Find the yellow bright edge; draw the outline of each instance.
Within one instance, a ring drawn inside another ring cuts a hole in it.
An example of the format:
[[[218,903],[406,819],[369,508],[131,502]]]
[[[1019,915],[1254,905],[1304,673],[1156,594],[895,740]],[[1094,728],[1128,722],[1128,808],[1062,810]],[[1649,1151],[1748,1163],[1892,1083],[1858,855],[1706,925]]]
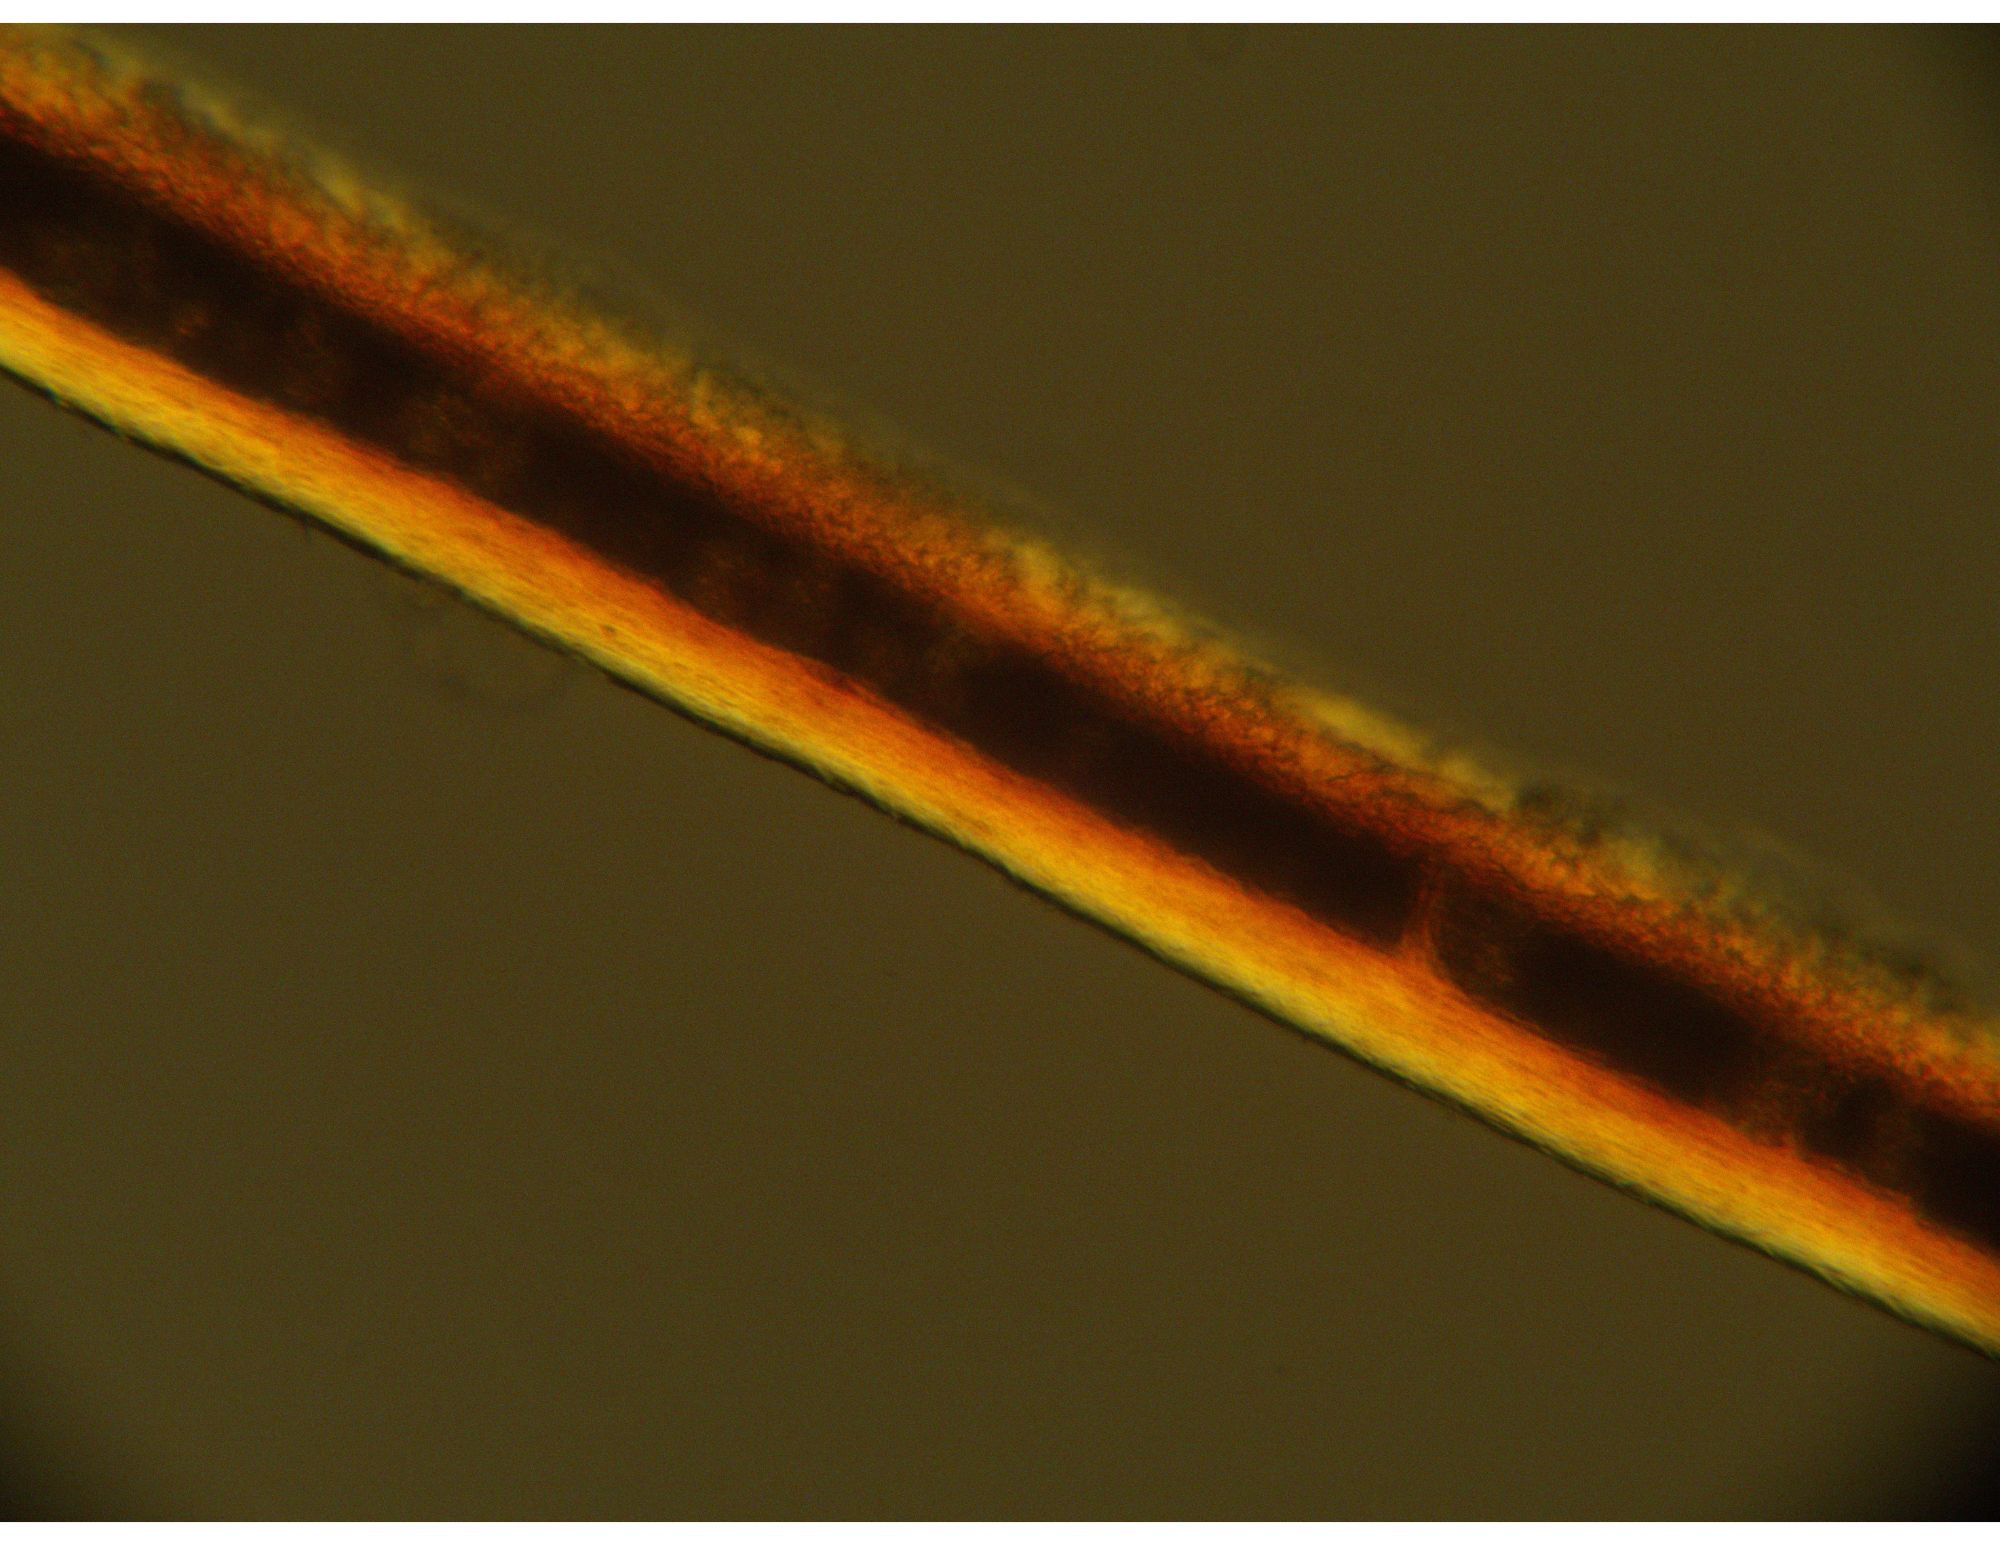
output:
[[[343,441],[310,422],[244,398],[56,310],[9,276],[0,275],[0,364],[133,437],[167,448],[323,521],[664,699],[898,811],[1198,975],[1401,1078],[1452,1100],[1583,1168],[1881,1302],[1898,1312],[2000,1355],[2000,1266],[1882,1196],[1597,1069],[1483,1011],[1414,957],[1387,957],[1242,890],[1160,844],[1129,832],[917,724],[809,662],[745,640],[539,527]]]

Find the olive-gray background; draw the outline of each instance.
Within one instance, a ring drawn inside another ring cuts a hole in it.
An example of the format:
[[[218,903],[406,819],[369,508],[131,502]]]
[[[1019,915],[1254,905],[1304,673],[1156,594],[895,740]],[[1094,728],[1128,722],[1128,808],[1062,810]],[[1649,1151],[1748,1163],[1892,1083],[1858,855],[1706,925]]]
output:
[[[1,395],[0,1028],[0,1438],[18,1511],[263,1514],[1798,1515],[1987,1509],[2000,1380],[1991,1364],[1601,1187],[1247,1013],[937,845],[544,652],[341,546],[8,387]],[[2000,413],[2000,119],[1983,37],[1915,31],[449,30],[131,29],[492,225],[559,237],[588,271],[667,296],[710,332],[1046,503],[1071,542],[1407,715],[1793,842],[1984,957],[2000,956],[1993,792]]]

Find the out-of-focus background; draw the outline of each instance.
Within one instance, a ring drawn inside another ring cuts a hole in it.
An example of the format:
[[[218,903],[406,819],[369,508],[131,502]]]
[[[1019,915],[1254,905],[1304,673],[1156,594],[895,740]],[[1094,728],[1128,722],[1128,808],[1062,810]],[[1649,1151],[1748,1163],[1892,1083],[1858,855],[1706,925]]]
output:
[[[5,386],[0,411],[0,1448],[14,1513],[306,1515],[1796,1516],[1993,1513],[2000,1369],[1603,1187],[1261,1020],[933,843],[549,654],[336,543]],[[610,30],[130,29],[491,226],[552,235],[613,288],[664,294],[711,334],[1041,500],[1073,546],[1233,624],[1280,659],[1409,716],[1795,843],[1975,956],[2000,957],[1995,596],[2000,594],[2000,73],[1985,34],[1887,30]]]

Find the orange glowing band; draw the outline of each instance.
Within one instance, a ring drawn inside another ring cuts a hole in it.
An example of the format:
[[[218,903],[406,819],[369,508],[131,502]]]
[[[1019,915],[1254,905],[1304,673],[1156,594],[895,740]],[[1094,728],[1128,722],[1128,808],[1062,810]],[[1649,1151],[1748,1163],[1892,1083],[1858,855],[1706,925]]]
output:
[[[302,157],[88,40],[17,30],[0,42],[0,368],[93,418],[331,527],[708,722],[913,821],[1196,975],[1587,1170],[1990,1352],[2000,1352],[2000,1062],[1993,1024],[1852,946],[1831,942],[1643,839],[1568,825],[1512,785],[1347,702],[1280,681],[1142,597],[1095,580],[932,487],[873,462],[835,428],[689,356],[584,313],[331,163]]]

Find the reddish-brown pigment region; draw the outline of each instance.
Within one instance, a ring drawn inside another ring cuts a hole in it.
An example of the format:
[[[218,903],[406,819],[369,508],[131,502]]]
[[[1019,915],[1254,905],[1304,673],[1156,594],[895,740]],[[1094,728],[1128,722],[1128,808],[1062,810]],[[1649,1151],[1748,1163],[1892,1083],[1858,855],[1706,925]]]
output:
[[[582,313],[332,164],[302,158],[89,41],[19,30],[0,41],[0,366],[58,399],[434,577],[635,685],[914,820],[1192,972],[1577,1164],[1989,1351],[2000,1351],[2000,1069],[1992,1026],[1805,932],[1633,837],[1587,837],[1550,820],[1495,774],[1427,751],[1421,738],[1349,703],[1284,682],[935,489],[872,460],[833,427],[681,352]]]

